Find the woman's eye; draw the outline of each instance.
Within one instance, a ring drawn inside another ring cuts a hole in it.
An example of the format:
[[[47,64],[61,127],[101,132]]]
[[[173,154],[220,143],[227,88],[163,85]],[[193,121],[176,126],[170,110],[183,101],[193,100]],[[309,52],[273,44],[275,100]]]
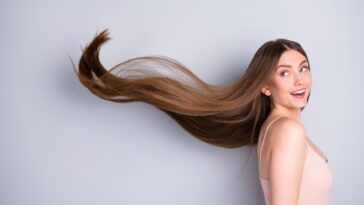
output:
[[[306,72],[310,69],[307,67],[303,67],[300,69],[304,72]]]
[[[282,76],[287,76],[288,74],[288,72],[286,71],[284,71],[279,74]]]

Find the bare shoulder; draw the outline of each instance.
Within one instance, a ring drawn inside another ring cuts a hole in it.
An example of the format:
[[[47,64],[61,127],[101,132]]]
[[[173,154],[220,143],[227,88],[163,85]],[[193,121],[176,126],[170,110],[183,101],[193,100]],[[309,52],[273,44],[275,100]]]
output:
[[[299,121],[295,119],[287,117],[281,117],[273,123],[268,134],[271,141],[272,149],[276,148],[280,149],[283,148],[292,147],[292,146],[297,148],[301,147],[305,145],[306,135],[306,131],[304,125]]]
[[[306,134],[304,126],[297,120],[286,117],[281,117],[272,124],[272,127],[270,139],[272,139],[268,175],[270,178],[272,188],[271,193],[272,204],[297,204],[298,198],[299,198],[300,186],[303,174],[305,162],[308,155],[307,146],[305,142],[306,140]]]

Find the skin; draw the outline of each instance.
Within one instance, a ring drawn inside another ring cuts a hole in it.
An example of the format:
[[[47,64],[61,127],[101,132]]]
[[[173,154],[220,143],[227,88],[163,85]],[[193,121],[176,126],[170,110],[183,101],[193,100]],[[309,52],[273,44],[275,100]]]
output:
[[[273,101],[274,107],[272,114],[276,114],[291,117],[300,121],[301,108],[305,106],[307,102],[307,97],[311,89],[312,80],[311,77],[311,73],[309,70],[309,65],[306,58],[299,52],[295,50],[291,49],[283,53],[278,63],[277,69],[273,76],[271,81],[261,89],[265,95],[270,96]],[[301,99],[297,99],[290,94],[293,91],[295,91],[302,88],[306,88],[305,98]]]
[[[295,50],[290,49],[284,52],[280,58],[277,69],[273,75],[270,82],[261,89],[262,93],[270,97],[274,105],[272,111],[262,126],[258,143],[258,150],[260,150],[262,137],[268,125],[271,121],[279,116],[282,116],[272,124],[266,134],[260,164],[260,176],[270,180],[271,200],[270,205],[297,205],[298,203],[300,188],[304,165],[308,150],[306,143],[307,138],[305,129],[300,119],[301,109],[306,105],[308,95],[311,89],[312,79],[307,60],[302,54]],[[303,99],[298,99],[291,95],[292,92],[303,88],[307,88]]]

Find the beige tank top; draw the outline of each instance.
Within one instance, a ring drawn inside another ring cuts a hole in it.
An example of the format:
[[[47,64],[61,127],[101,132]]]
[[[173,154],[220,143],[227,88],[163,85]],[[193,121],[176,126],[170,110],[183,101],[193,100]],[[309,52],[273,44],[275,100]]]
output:
[[[330,191],[333,183],[334,173],[331,167],[328,162],[327,158],[325,159],[318,154],[308,143],[306,139],[306,143],[308,147],[308,152],[307,157],[304,163],[304,168],[300,188],[299,201],[298,205],[326,205],[330,204]],[[270,187],[270,179],[267,179],[260,176],[260,180],[263,190],[266,205],[270,205],[271,198]],[[279,118],[279,116],[269,123],[264,133],[261,145],[259,157],[259,174],[261,167],[261,154],[262,148],[264,144],[264,139],[267,132],[271,124]]]

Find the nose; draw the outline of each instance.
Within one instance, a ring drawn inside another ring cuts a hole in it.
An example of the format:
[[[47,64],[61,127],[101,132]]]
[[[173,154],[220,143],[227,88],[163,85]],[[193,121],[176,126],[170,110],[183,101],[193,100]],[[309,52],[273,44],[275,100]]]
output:
[[[296,74],[295,77],[295,85],[302,85],[304,81],[303,80],[303,76],[302,76],[298,74]]]

